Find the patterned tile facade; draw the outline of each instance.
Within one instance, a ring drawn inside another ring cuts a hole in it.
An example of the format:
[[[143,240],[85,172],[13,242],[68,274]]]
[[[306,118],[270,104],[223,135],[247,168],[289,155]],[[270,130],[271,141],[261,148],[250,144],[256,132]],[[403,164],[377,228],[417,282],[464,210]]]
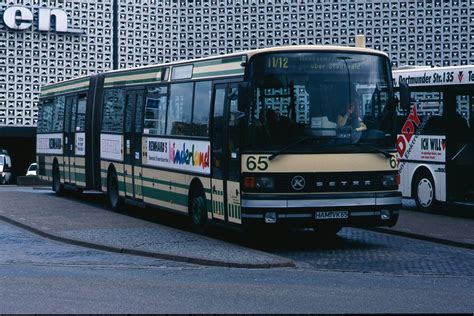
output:
[[[0,126],[36,126],[38,106],[38,98],[41,85],[88,74],[112,69],[112,0],[95,1],[73,0],[2,0],[0,4]],[[36,28],[36,19],[28,30],[20,31],[12,31],[7,28],[1,18],[6,9],[15,6],[23,6],[30,10],[37,20],[38,11],[41,7],[62,9],[68,14],[68,25],[73,28],[84,29],[85,35],[79,35],[50,32],[39,32]]]
[[[117,0],[118,67],[123,68],[226,53],[256,48],[280,45],[317,44],[354,45],[355,34],[365,34],[367,46],[388,52],[395,67],[403,65],[451,65],[474,64],[474,0],[408,0],[400,1],[378,0],[149,0]],[[25,6],[34,12],[40,7],[59,8],[67,11],[70,26],[84,30],[85,34],[80,36],[35,31],[34,27],[25,31],[8,31],[0,19],[0,126],[36,126],[38,92],[40,85],[90,73],[100,72],[113,68],[113,0],[3,0],[0,4],[0,16],[6,8],[14,5]]]

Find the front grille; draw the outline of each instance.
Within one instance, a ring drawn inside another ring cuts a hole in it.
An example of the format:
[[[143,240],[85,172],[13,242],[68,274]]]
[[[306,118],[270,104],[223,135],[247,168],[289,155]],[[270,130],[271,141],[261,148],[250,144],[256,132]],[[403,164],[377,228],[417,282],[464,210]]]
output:
[[[383,175],[394,174],[389,172],[330,172],[328,173],[283,173],[265,174],[265,176],[273,177],[275,182],[275,187],[273,191],[250,190],[245,190],[246,192],[289,193],[310,193],[333,192],[358,192],[375,191],[396,190],[397,186],[389,187],[382,187]],[[292,179],[297,176],[304,177],[304,188],[297,190],[291,185]]]

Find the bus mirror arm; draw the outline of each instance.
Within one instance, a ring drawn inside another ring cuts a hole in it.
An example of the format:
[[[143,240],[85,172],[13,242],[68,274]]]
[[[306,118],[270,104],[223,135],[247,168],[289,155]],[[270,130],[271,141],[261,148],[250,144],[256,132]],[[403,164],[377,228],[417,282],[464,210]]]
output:
[[[238,88],[238,110],[241,112],[245,112],[246,110],[249,98],[249,86],[248,82],[240,82]]]

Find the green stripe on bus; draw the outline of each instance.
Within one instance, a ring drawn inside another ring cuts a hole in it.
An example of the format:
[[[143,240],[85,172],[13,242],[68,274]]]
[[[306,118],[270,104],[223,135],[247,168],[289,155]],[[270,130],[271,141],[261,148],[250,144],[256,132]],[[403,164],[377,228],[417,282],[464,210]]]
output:
[[[246,60],[245,59],[244,56],[237,56],[239,57],[227,58],[219,59],[206,61],[198,62],[197,61],[193,66],[197,68],[211,66],[225,64],[233,63]]]
[[[168,181],[164,181],[162,180],[145,177],[143,177],[143,181],[151,182],[154,183],[158,184],[174,186],[175,187],[184,189],[188,190],[189,189],[189,185],[177,183],[172,182]]]
[[[79,173],[76,172],[75,176],[75,180],[81,182],[86,182],[86,178],[85,174]]]
[[[59,88],[82,83],[88,82],[87,86],[89,86],[90,78],[88,77],[86,78],[84,78],[70,81],[62,83],[58,83],[53,85],[41,87],[41,91],[46,91]]]
[[[78,87],[80,88],[68,89],[62,90],[54,92],[46,93],[42,93],[41,96],[42,98],[57,95],[67,94],[69,93],[82,91],[87,92],[88,88],[89,87]]]
[[[161,79],[159,78],[146,78],[148,79],[131,80],[117,81],[111,82],[104,84],[104,88],[112,87],[116,86],[131,85],[136,84],[153,83],[157,83],[161,82]]]
[[[135,179],[149,182],[157,184],[165,185],[183,189],[188,190],[189,190],[189,185],[185,184],[176,183],[168,181],[165,181],[157,179],[146,177],[140,177],[135,175]],[[107,178],[102,177],[102,181],[103,186],[107,186],[106,185]],[[204,192],[207,193],[211,193],[211,189],[208,188],[204,188]],[[126,176],[122,173],[116,172],[117,176]],[[107,170],[103,169],[100,170],[104,173],[107,173]],[[217,191],[221,193],[218,195],[223,195],[223,191]],[[129,176],[126,177],[129,178]]]
[[[139,70],[130,70],[122,72],[107,74],[103,82],[107,82],[108,79],[112,78],[125,77],[130,76],[147,74],[154,73],[159,73],[162,71],[163,67],[158,67],[160,68],[143,69]]]
[[[188,206],[188,199],[187,195],[169,191],[157,189],[158,188],[143,187],[143,196],[149,198],[160,200],[167,202],[173,201],[173,203],[183,206]]]
[[[193,78],[214,77],[216,76],[231,75],[242,75],[244,74],[244,70],[242,69],[233,69],[231,70],[220,71],[208,72],[195,74],[194,73]]]

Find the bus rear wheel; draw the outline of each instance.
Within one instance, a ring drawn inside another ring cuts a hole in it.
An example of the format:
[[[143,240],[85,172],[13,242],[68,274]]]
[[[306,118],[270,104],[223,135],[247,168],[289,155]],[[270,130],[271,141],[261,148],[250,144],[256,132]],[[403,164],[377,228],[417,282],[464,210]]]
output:
[[[121,200],[119,195],[118,180],[117,176],[115,171],[114,170],[109,173],[109,175],[107,181],[107,203],[109,208],[114,211],[119,211],[121,207]]]
[[[55,193],[59,195],[63,194],[64,189],[63,186],[60,181],[60,173],[58,165],[56,161],[53,166],[53,174],[52,189]]]
[[[434,181],[431,175],[427,172],[423,172],[416,177],[414,183],[414,196],[416,204],[418,209],[424,211],[429,211],[433,210],[436,204],[435,195],[435,188]]]
[[[194,232],[201,234],[205,234],[207,231],[207,216],[206,199],[202,193],[194,193],[190,203],[190,207],[191,227]]]

